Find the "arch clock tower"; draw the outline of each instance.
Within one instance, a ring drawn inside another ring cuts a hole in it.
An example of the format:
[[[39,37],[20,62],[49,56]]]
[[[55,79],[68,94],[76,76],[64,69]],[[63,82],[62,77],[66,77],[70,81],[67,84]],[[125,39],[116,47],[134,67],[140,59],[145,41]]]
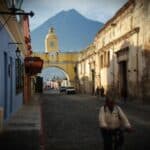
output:
[[[55,33],[55,31],[53,27],[51,28],[50,29],[47,35],[46,34],[45,43],[45,52],[47,53],[51,53],[49,54],[54,53],[52,54],[57,53],[59,52],[58,42],[58,39]]]

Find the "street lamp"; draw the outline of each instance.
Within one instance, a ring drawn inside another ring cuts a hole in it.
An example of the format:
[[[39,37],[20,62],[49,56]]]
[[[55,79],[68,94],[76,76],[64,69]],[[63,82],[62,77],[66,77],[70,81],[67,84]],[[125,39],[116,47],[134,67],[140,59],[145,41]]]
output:
[[[0,11],[0,15],[29,15],[31,17],[35,16],[33,15],[35,14],[31,11],[29,12],[25,12],[25,11],[21,9],[21,7],[23,0],[5,0],[6,4],[8,8],[8,11]]]
[[[7,5],[8,10],[6,11],[0,11],[0,15],[9,15],[9,16],[5,21],[1,28],[0,27],[0,31],[1,31],[8,21],[13,14],[13,16],[18,15],[26,15],[32,17],[34,16],[34,13],[32,11],[28,12],[25,12],[25,11],[21,9],[21,7],[23,0],[4,0],[6,5]]]
[[[18,47],[17,46],[16,52],[15,50],[17,58],[21,57],[20,56],[20,51]]]
[[[20,49],[17,47],[17,49],[15,51],[17,58],[19,58],[21,53]],[[11,44],[20,45],[23,43],[19,42],[9,42],[8,45],[13,45]]]

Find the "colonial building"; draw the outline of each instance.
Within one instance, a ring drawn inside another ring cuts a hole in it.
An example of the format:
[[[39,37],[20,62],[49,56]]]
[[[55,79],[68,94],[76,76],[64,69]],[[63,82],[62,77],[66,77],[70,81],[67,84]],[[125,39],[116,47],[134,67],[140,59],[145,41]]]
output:
[[[0,121],[1,122],[7,121],[11,116],[11,115],[19,109],[23,103],[23,58],[25,54],[26,49],[25,45],[23,29],[23,17],[17,17],[10,15],[0,15],[0,81],[1,85],[0,92],[0,104],[1,112],[3,115],[1,113]],[[1,3],[0,7],[0,11],[8,11],[7,7],[4,1],[0,1]],[[17,53],[19,49],[21,53],[20,55],[16,55],[16,51]]]
[[[37,74],[40,70],[36,69],[39,69],[38,65],[35,60],[38,58],[29,59],[29,62],[27,58],[31,58],[30,56],[32,52],[29,25],[29,20],[28,15],[33,16],[33,13],[27,13],[22,11],[20,12],[20,8],[16,9],[15,6],[20,6],[22,2],[23,1],[18,1],[16,2],[12,1],[10,8],[7,4],[7,1],[0,0],[0,55],[0,81],[1,85],[0,92],[0,129],[10,118],[25,102],[26,105],[29,101],[31,97],[31,79],[33,75]],[[32,66],[33,63],[36,67],[32,67],[33,65]],[[24,62],[25,59],[25,64]]]
[[[98,69],[100,69],[97,64],[95,63],[99,61],[97,56],[95,52],[95,46],[92,44],[90,45],[85,49],[80,52],[80,56],[78,58],[77,70],[78,78],[79,81],[78,81],[80,92],[84,94],[94,94],[95,88],[95,87],[100,86],[100,78]],[[96,70],[97,68],[97,72]]]
[[[83,85],[83,78],[89,79],[89,83],[91,82],[95,90],[97,86],[103,86],[105,89],[105,93],[110,93],[114,95],[123,97],[132,98],[136,98],[143,99],[145,102],[150,96],[150,49],[150,0],[129,0],[104,26],[97,34],[92,45],[94,47],[88,51],[89,47],[81,52],[80,57],[78,61],[78,73],[79,79],[83,86],[87,87],[85,82]]]

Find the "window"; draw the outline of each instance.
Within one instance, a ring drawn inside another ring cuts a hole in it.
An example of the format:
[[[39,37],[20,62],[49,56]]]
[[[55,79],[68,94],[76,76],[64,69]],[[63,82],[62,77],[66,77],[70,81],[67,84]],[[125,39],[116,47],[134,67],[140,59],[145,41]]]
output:
[[[81,62],[81,74],[83,74],[83,62]]]
[[[103,53],[100,57],[100,62],[101,68],[105,67],[109,67],[110,63],[110,51],[107,51]]]
[[[105,67],[104,66],[103,61],[103,55],[101,55],[101,60],[100,58],[101,62],[101,68]]]
[[[105,68],[107,65],[107,52],[105,50],[104,54],[104,58],[103,56],[104,62],[104,64],[103,64]]]
[[[15,63],[16,75],[16,93],[18,93],[22,92],[23,88],[23,81],[24,67],[23,63],[20,62],[22,61],[18,58],[17,58]]]
[[[107,54],[107,66],[111,65],[110,64],[110,51],[108,51]]]
[[[84,75],[86,71],[86,62],[84,60]]]

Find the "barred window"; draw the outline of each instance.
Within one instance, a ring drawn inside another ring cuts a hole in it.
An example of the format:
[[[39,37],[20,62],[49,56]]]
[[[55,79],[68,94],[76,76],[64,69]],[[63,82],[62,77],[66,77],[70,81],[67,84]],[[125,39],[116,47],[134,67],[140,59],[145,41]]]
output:
[[[16,76],[16,93],[18,93],[22,92],[23,88],[23,81],[24,69],[24,65],[18,57],[15,62]]]

